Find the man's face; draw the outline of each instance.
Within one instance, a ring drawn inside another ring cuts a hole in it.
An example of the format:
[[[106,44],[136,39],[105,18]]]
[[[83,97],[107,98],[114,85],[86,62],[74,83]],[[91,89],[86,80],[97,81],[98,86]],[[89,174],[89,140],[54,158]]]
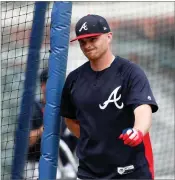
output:
[[[44,82],[42,83],[41,84],[41,91],[43,95],[43,100],[45,103],[46,99],[46,83]]]
[[[110,50],[110,45],[112,38],[112,33],[110,33],[112,32],[108,33],[93,37],[85,38],[79,40],[80,47],[84,54],[88,59],[94,61],[92,60],[97,60],[103,56],[106,52]]]

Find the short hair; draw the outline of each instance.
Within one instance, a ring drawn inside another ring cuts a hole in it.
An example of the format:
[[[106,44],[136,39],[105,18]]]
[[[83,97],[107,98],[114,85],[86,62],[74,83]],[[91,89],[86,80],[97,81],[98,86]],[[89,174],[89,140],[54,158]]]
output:
[[[46,83],[48,78],[48,69],[49,68],[45,69],[41,72],[40,77],[40,83]]]

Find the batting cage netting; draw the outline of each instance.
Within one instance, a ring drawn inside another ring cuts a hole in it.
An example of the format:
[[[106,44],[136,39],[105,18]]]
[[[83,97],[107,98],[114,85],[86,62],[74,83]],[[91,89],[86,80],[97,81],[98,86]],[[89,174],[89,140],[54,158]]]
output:
[[[151,131],[150,130],[154,155],[155,169],[155,179],[174,179],[174,111],[175,61],[175,55],[174,50],[175,44],[175,18],[174,14],[175,10],[175,6],[174,2],[72,2],[72,12],[70,34],[70,38],[75,37],[74,27],[79,18],[88,14],[97,14],[105,17],[110,24],[113,34],[113,42],[112,46],[114,54],[128,59],[140,65],[144,70],[150,82],[151,86],[159,107],[159,111],[153,115],[153,121]],[[11,176],[14,152],[15,132],[18,125],[17,121],[20,111],[20,107],[24,89],[26,64],[30,45],[29,42],[32,26],[35,2],[1,2],[1,80],[2,84],[1,91],[2,100],[1,121],[1,176],[2,180],[9,180]],[[50,46],[50,32],[51,14],[53,3],[49,1],[45,15],[44,35],[40,52],[39,65],[36,77],[36,81],[35,99],[42,99],[42,95],[40,87],[40,72],[48,67],[48,63]],[[69,46],[67,68],[66,75],[70,72],[87,61],[81,51],[78,43],[70,43]],[[24,176],[29,173],[30,179],[36,178],[33,168],[38,170],[38,166],[27,166],[29,160],[25,160]],[[65,177],[62,172],[64,167],[59,166],[61,174],[59,178],[62,179]],[[73,153],[74,158],[76,159],[75,153]]]

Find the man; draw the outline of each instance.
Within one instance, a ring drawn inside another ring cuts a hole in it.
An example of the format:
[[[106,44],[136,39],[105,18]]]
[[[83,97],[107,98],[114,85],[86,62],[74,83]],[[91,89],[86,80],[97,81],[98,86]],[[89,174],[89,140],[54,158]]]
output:
[[[29,146],[28,161],[31,162],[36,162],[34,163],[29,163],[29,167],[30,165],[32,166],[37,165],[35,168],[31,167],[31,171],[32,169],[36,169],[34,174],[37,176],[38,174],[38,163],[40,158],[41,138],[43,131],[43,116],[45,103],[46,97],[45,99],[46,89],[46,84],[48,77],[48,69],[44,69],[46,70],[43,70],[40,76],[41,89],[42,93],[41,103],[40,101],[35,101],[34,104],[32,111],[31,129],[30,133]],[[61,125],[61,139],[63,139],[73,153],[76,147],[77,142],[77,138],[70,133],[66,133],[66,134],[63,132],[67,132],[67,129],[65,124],[64,121]],[[64,168],[63,167],[64,177],[70,178],[72,178],[76,177],[76,175],[71,166],[68,162],[68,160],[62,150],[60,149],[59,151],[61,160],[63,164]],[[60,178],[60,173],[58,169],[57,174],[57,179]]]
[[[129,61],[118,56],[114,56],[111,50],[112,33],[107,22],[103,17],[96,15],[87,15],[79,20],[76,25],[75,29],[77,37],[70,42],[78,40],[82,51],[89,61],[84,64],[69,74],[66,80],[63,90],[61,104],[61,114],[65,119],[66,125],[79,140],[77,147],[77,155],[79,159],[79,165],[77,175],[79,179],[150,179],[154,178],[152,151],[149,136],[149,130],[151,126],[152,116],[152,112],[156,112],[158,108],[154,98],[148,81],[146,76],[139,66]]]

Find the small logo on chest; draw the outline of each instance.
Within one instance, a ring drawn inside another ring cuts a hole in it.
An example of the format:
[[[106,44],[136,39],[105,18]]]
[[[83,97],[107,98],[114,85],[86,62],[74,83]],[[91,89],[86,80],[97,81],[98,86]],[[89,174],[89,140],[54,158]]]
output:
[[[121,86],[120,86],[115,89],[114,90],[110,95],[106,101],[101,105],[100,103],[99,105],[100,109],[105,109],[108,105],[110,103],[114,103],[115,105],[118,109],[122,109],[124,105],[122,101],[121,105],[118,104],[118,102],[121,98],[121,94],[120,93],[117,98],[117,95],[119,90]]]

